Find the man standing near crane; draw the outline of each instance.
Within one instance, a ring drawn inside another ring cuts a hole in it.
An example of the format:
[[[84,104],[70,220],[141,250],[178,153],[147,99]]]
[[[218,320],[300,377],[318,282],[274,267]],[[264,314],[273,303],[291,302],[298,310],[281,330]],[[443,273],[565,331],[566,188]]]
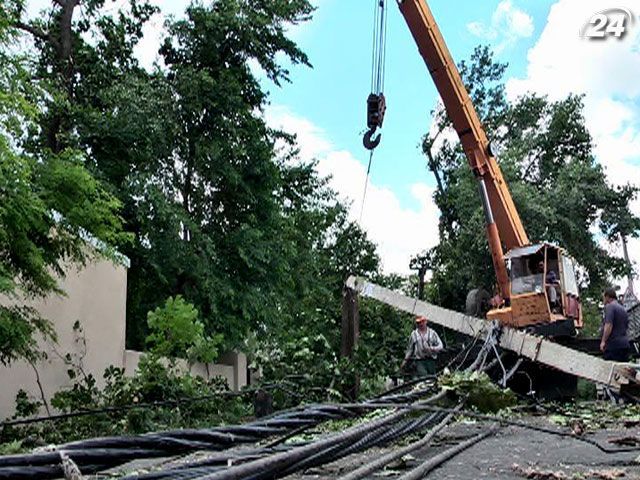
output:
[[[607,288],[604,293],[604,312],[602,328],[602,336],[600,348],[604,355],[604,359],[624,362],[628,361],[630,346],[627,334],[628,324],[628,314],[625,308],[618,302],[616,290],[613,288]]]
[[[423,316],[418,316],[415,321],[417,326],[412,332],[409,341],[408,347],[401,368],[405,367],[408,361],[413,361],[415,366],[414,377],[417,378],[435,374],[437,354],[443,350],[443,344],[437,333],[432,329],[427,326],[427,318]]]

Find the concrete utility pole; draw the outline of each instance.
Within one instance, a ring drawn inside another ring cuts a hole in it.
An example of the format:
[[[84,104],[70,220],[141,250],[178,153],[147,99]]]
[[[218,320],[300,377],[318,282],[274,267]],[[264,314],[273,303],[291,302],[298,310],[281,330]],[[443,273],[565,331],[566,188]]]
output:
[[[514,352],[520,357],[554,368],[563,372],[605,385],[617,392],[627,384],[639,385],[640,380],[636,379],[636,369],[634,365],[609,361],[575,350],[539,336],[505,326],[504,325],[498,343],[500,348]],[[363,298],[370,298],[408,313],[426,316],[432,324],[438,324],[472,338],[485,336],[492,328],[492,322],[465,315],[455,311],[449,310],[424,302],[370,282],[362,278],[350,277],[346,284],[349,289],[356,290]]]

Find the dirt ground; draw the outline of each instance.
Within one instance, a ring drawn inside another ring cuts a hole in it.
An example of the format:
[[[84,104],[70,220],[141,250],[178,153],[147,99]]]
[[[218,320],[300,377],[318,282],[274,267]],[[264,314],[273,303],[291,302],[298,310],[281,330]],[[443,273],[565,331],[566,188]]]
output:
[[[504,427],[494,436],[490,437],[471,447],[429,474],[426,478],[459,480],[484,478],[499,479],[516,479],[531,478],[543,480],[586,479],[640,479],[640,451],[610,454],[602,452],[596,447],[572,438],[567,438],[517,427]],[[414,452],[412,457],[368,478],[395,478],[429,458],[460,441],[488,429],[490,425],[485,423],[464,423],[452,426],[443,432],[434,443],[432,447]],[[291,480],[309,480],[336,479],[370,460],[378,457],[391,449],[373,449],[366,452],[350,456],[321,468],[313,469],[298,475],[287,477]],[[640,432],[637,428],[633,429],[620,428],[585,434],[585,438],[596,440],[608,448],[617,448],[608,440],[625,436],[639,436]],[[541,426],[567,431],[550,423],[545,419],[537,417],[525,420]]]

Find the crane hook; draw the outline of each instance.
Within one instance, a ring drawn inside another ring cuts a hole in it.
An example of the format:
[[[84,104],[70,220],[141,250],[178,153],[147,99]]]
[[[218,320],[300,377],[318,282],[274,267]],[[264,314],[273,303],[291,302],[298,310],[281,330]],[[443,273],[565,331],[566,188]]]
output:
[[[379,144],[381,140],[381,136],[380,132],[374,139],[373,136],[377,129],[381,128],[383,123],[384,117],[386,110],[386,101],[383,93],[378,94],[372,93],[367,97],[367,126],[369,129],[365,134],[363,140],[364,147],[369,150],[374,150]]]
[[[381,133],[378,133],[376,137],[372,138],[375,132],[376,132],[376,128],[372,128],[366,132],[363,138],[363,144],[365,148],[369,150],[373,150],[380,144],[381,138]]]

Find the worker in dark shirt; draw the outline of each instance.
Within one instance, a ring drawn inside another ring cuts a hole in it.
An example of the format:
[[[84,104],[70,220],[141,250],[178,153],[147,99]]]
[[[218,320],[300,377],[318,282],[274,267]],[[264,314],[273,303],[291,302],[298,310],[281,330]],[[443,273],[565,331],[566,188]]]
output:
[[[624,362],[628,361],[630,350],[630,344],[627,336],[628,320],[628,315],[626,310],[617,300],[617,295],[615,289],[611,288],[607,288],[604,293],[604,311],[600,349],[603,353],[606,360],[620,361]]]

